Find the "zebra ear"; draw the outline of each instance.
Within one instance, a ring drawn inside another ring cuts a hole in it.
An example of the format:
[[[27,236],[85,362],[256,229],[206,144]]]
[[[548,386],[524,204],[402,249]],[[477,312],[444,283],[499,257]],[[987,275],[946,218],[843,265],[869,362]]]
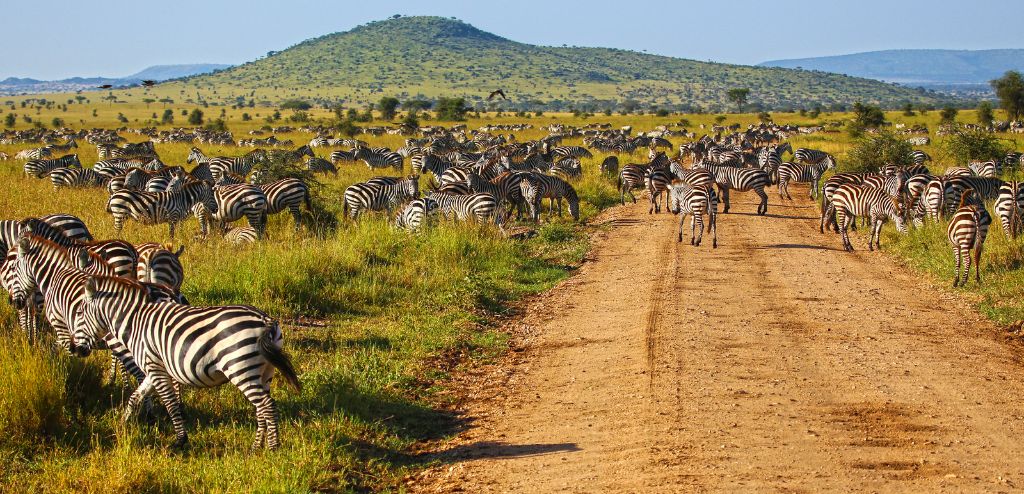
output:
[[[80,270],[85,270],[91,266],[93,261],[89,254],[85,249],[79,250],[75,260],[76,262],[76,267]]]
[[[90,277],[87,282],[85,288],[86,300],[90,301],[94,299],[99,289],[98,284],[96,277]]]

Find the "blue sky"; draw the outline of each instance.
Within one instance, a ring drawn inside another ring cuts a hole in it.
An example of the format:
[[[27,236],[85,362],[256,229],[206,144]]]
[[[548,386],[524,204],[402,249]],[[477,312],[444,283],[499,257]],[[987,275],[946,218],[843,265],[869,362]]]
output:
[[[899,48],[944,48],[957,49],[1024,48],[1024,31],[998,20],[1024,18],[1024,3],[1016,0],[906,1],[836,1],[746,0],[689,2],[571,1],[376,1],[338,2],[295,0],[289,2],[194,0],[148,1],[8,0],[2,8],[5,49],[0,61],[0,79],[10,76],[49,79],[77,76],[122,76],[155,64],[188,63],[239,63],[307,39],[398,14],[453,16],[503,37],[534,44],[614,47],[693,59],[745,64],[783,58],[797,58]]]

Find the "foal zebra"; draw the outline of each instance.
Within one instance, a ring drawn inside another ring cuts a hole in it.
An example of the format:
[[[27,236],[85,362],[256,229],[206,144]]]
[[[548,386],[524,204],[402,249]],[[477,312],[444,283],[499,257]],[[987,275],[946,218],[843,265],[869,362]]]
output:
[[[678,242],[682,242],[684,221],[687,214],[691,215],[691,245],[699,246],[702,240],[704,225],[703,215],[708,215],[708,232],[712,234],[713,248],[717,248],[717,197],[711,185],[695,186],[676,182],[671,185],[669,201],[667,209],[674,214],[679,214]]]
[[[270,381],[276,369],[297,393],[302,389],[290,360],[282,350],[282,334],[278,323],[260,310],[247,306],[194,307],[170,303],[153,303],[148,289],[136,282],[113,277],[89,277],[85,283],[82,316],[75,321],[74,337],[80,355],[88,355],[98,340],[109,335],[121,341],[131,351],[146,377],[130,398],[124,414],[125,419],[132,416],[142,400],[155,390],[169,413],[176,436],[174,446],[183,447],[188,441],[176,383],[211,389],[231,381],[256,409],[258,427],[252,448],[257,449],[264,445],[271,450],[279,447],[277,407],[270,393]]]
[[[955,261],[955,272],[953,286],[966,285],[971,266],[970,250],[974,251],[976,282],[980,285],[980,260],[984,244],[991,221],[991,217],[983,205],[971,200],[973,190],[966,190],[961,198],[959,207],[953,215],[947,230],[947,238],[952,245]],[[965,266],[961,277],[961,264]]]
[[[412,175],[407,178],[391,184],[383,184],[360,183],[354,184],[345,189],[344,196],[344,213],[352,219],[356,219],[363,210],[374,211],[387,210],[389,216],[393,210],[406,201],[418,198],[419,194],[419,176]]]
[[[832,197],[832,203],[837,215],[836,221],[840,228],[845,250],[849,252],[854,250],[848,234],[848,229],[858,216],[864,216],[870,219],[872,228],[868,246],[871,251],[877,246],[880,250],[880,234],[882,226],[887,219],[893,220],[898,231],[905,234],[907,230],[904,220],[904,212],[898,199],[883,190],[864,185],[844,184],[837,188]]]

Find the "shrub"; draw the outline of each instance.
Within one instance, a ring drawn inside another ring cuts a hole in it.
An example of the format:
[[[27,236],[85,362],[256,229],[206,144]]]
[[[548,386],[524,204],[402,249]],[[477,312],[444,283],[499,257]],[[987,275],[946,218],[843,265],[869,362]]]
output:
[[[437,119],[443,121],[460,121],[465,120],[465,115],[469,109],[466,106],[464,98],[449,98],[443,97],[438,99],[435,109]]]
[[[15,113],[8,113],[4,119],[4,125],[9,128],[14,127],[17,121],[17,117]]]
[[[958,110],[954,107],[950,106],[946,106],[941,110],[940,115],[940,124],[951,125],[955,123],[958,114]]]
[[[378,104],[379,111],[380,111],[382,120],[390,120],[396,117],[396,110],[400,103],[398,99],[393,97],[382,97]]]
[[[281,109],[300,110],[308,110],[312,108],[312,105],[304,100],[292,99],[283,102],[280,106]]]
[[[204,125],[205,129],[213,131],[218,131],[222,132],[228,130],[226,123],[222,118],[218,118]]]
[[[887,164],[904,165],[913,164],[910,153],[914,150],[911,144],[899,136],[887,131],[882,131],[875,134],[865,134],[858,138],[852,150],[848,152],[847,157],[842,166],[843,171],[864,172],[874,172],[880,167]]]
[[[173,110],[169,109],[165,109],[162,115],[161,120],[161,124],[172,124],[174,120],[174,114]]]
[[[188,123],[191,125],[202,125],[204,120],[203,119],[203,112],[198,109],[193,109],[188,116]]]
[[[310,118],[308,113],[300,110],[295,112],[294,114],[289,117],[289,121],[297,123],[301,123],[308,122]]]
[[[977,108],[977,119],[979,124],[986,127],[990,127],[993,123],[994,117],[993,105],[987,101],[982,101]]]
[[[1011,148],[995,135],[986,131],[978,129],[955,128],[942,141],[941,145],[944,153],[950,160],[956,163],[966,163],[972,160],[1001,160]]]

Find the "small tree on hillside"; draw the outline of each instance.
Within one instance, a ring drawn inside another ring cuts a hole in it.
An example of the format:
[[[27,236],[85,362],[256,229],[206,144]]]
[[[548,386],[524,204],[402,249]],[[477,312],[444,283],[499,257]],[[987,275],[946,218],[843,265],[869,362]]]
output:
[[[727,97],[729,101],[736,105],[738,112],[742,112],[750,93],[750,88],[732,88],[727,91]]]
[[[993,105],[988,101],[981,101],[977,108],[977,120],[980,125],[987,127],[992,126],[994,119]]]
[[[15,113],[8,113],[4,119],[4,123],[5,127],[11,128],[15,126],[17,121],[17,117]]]
[[[853,109],[854,115],[854,120],[850,126],[848,131],[852,137],[857,138],[861,136],[866,129],[877,129],[883,126],[885,122],[885,116],[881,109],[877,106],[856,102]]]
[[[174,120],[174,113],[172,109],[165,109],[162,115],[161,120],[161,124],[172,124]]]
[[[1009,120],[1018,120],[1022,113],[1024,113],[1024,78],[1019,71],[1007,71],[1002,78],[989,81],[1000,101],[1000,106],[1007,112]]]
[[[396,110],[400,103],[398,99],[393,97],[389,97],[382,97],[378,104],[379,111],[380,111],[382,120],[392,120],[396,114]]]
[[[913,108],[912,104],[908,102],[903,107],[903,115],[908,117],[917,115]]]
[[[311,109],[313,107],[310,103],[303,100],[292,99],[282,102],[280,108],[283,109],[300,110],[302,111]]]

